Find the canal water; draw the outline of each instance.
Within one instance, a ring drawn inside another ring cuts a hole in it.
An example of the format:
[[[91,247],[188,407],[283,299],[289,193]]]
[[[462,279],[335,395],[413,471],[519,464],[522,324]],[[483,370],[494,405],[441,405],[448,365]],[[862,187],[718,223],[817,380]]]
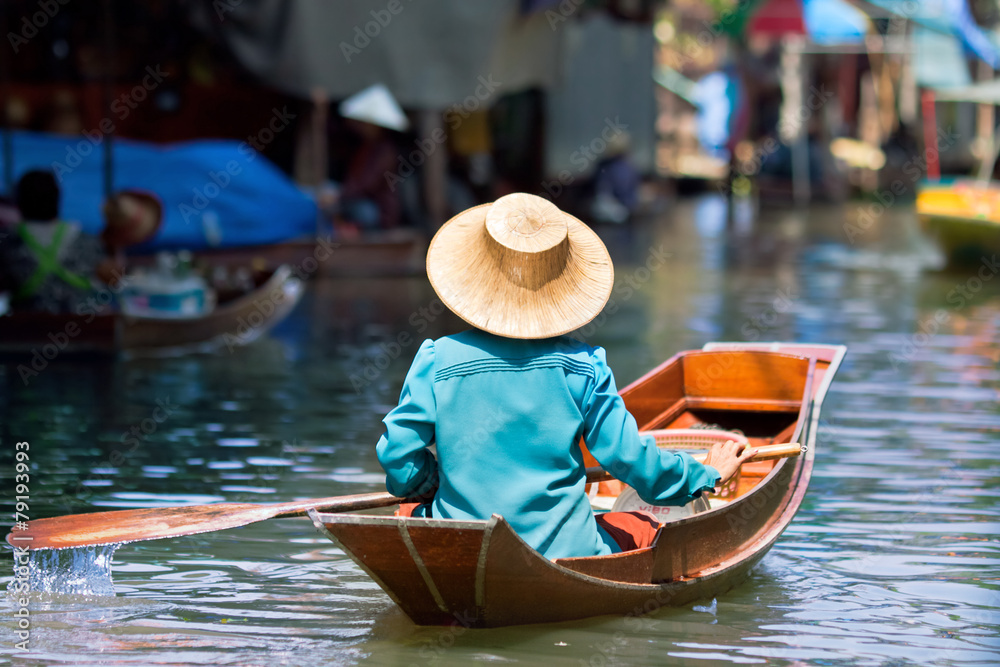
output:
[[[674,353],[715,340],[780,340],[846,344],[850,350],[825,404],[810,492],[791,526],[744,584],[726,594],[634,621],[613,616],[560,624],[488,630],[415,627],[362,571],[303,519],[274,520],[223,532],[123,546],[111,559],[115,597],[58,593],[32,593],[29,652],[18,651],[13,600],[2,602],[0,660],[16,664],[189,665],[449,664],[644,665],[684,664],[989,665],[1000,663],[1000,271],[992,262],[944,273],[935,250],[918,232],[912,210],[900,204],[872,222],[864,204],[799,211],[739,209],[729,226],[721,199],[705,197],[681,201],[632,228],[601,228],[615,258],[618,280],[632,283],[616,292],[618,311],[590,332],[589,341],[605,346],[621,386]],[[25,385],[14,363],[0,366],[0,431],[4,461],[12,461],[16,441],[30,442],[30,516],[221,501],[269,502],[382,490],[382,476],[374,454],[381,418],[397,399],[403,375],[421,339],[457,331],[462,323],[439,309],[425,279],[314,282],[293,316],[257,345],[211,355],[101,362],[55,361]],[[3,466],[4,488],[13,489],[13,466]]]

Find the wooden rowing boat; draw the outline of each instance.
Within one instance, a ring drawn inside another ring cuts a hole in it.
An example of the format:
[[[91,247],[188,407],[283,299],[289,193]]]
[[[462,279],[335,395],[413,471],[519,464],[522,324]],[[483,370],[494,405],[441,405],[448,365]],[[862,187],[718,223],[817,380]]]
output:
[[[280,267],[259,283],[253,291],[230,299],[220,298],[220,305],[208,314],[190,317],[153,317],[116,314],[79,314],[17,313],[0,317],[0,353],[38,356],[42,363],[60,354],[96,353],[101,354],[160,354],[245,345],[259,338],[289,314],[304,293],[304,283],[293,275],[289,266]]]
[[[937,241],[949,262],[954,265],[978,263],[984,255],[989,256],[1000,252],[1000,183],[993,181],[982,182],[960,179],[950,183],[927,184],[921,187],[916,200],[917,215],[924,230]]]
[[[846,349],[841,346],[790,344],[734,344],[713,344],[700,351],[680,353],[620,392],[642,430],[681,429],[709,425],[742,431],[754,446],[797,440],[808,448],[801,457],[745,465],[733,500],[715,502],[709,510],[662,525],[654,547],[613,555],[549,561],[522,541],[503,518],[496,515],[485,521],[461,521],[309,512],[316,526],[356,561],[417,624],[490,627],[569,620],[606,614],[635,615],[718,595],[743,581],[793,518],[804,497],[813,466],[821,404]],[[622,489],[614,482],[602,484],[594,503],[606,507]]]

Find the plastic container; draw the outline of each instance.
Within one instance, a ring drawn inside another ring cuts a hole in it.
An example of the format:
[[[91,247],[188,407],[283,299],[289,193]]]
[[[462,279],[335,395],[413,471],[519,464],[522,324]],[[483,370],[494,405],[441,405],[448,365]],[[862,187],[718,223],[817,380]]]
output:
[[[130,275],[126,280],[121,299],[121,307],[125,315],[170,318],[198,317],[210,312],[215,306],[214,294],[201,277],[178,265],[177,259],[171,255],[162,254],[157,257],[157,268],[151,271],[140,272]]]

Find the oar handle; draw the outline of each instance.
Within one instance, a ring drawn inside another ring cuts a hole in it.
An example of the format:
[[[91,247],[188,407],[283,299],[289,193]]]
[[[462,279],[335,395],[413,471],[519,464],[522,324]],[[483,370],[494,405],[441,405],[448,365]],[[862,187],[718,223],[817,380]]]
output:
[[[748,462],[764,461],[797,456],[803,452],[799,443],[780,443],[782,444],[764,445],[757,448],[757,454],[750,458]],[[587,467],[587,483],[596,483],[615,479],[612,475],[599,466]],[[708,454],[700,453],[691,456],[698,461],[703,463]]]
[[[305,516],[308,509],[331,512],[346,513],[391,506],[401,503],[417,501],[401,498],[383,492],[381,493],[370,493],[291,502],[275,507],[278,511],[274,514],[274,518]]]
[[[779,459],[799,456],[804,451],[800,444],[794,442],[792,443],[784,443],[760,446],[756,454],[750,458],[748,462],[755,462]],[[696,455],[695,459],[703,460],[704,455]]]

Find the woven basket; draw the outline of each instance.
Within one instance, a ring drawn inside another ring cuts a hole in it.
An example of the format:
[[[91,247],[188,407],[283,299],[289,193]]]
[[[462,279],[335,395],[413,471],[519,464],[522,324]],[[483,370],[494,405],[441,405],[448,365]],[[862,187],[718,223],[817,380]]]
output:
[[[658,446],[673,449],[707,449],[717,443],[731,440],[741,445],[748,446],[750,442],[742,433],[718,429],[665,429],[642,432],[648,435],[653,435]],[[706,494],[714,498],[729,500],[735,498],[738,492],[741,474],[739,470],[718,492]]]

